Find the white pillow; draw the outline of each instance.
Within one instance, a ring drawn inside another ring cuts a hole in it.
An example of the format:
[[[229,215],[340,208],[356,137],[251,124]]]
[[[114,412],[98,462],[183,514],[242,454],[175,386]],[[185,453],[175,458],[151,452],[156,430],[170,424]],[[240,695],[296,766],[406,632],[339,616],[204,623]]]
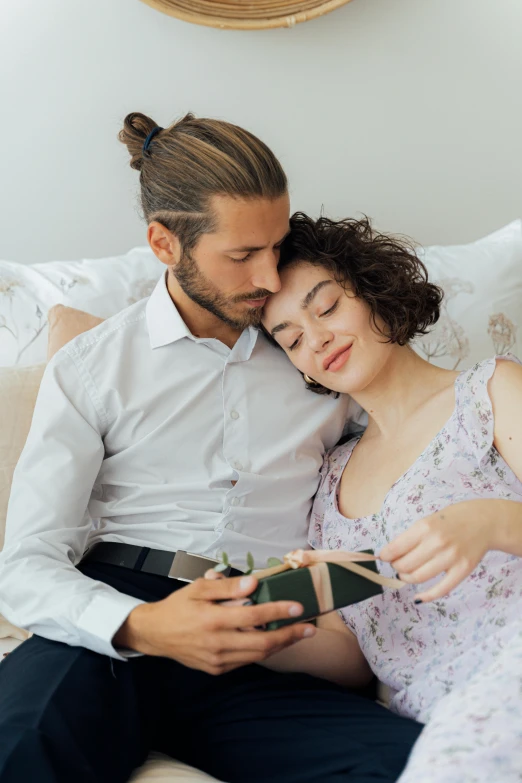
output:
[[[136,301],[149,295],[160,276],[164,267],[147,246],[131,250],[124,256],[91,260],[50,262],[41,264],[27,265],[6,261],[0,261],[0,366],[31,365],[46,361],[47,335],[47,311],[57,303],[77,308],[103,318],[113,315]]]
[[[473,243],[456,246],[433,246],[418,250],[418,256],[426,265],[430,279],[445,290],[440,319],[429,334],[417,339],[413,346],[419,354],[437,366],[449,369],[465,369],[490,356],[509,352],[520,354],[518,340],[522,340],[517,328],[522,321],[522,220],[516,220],[503,228]]]

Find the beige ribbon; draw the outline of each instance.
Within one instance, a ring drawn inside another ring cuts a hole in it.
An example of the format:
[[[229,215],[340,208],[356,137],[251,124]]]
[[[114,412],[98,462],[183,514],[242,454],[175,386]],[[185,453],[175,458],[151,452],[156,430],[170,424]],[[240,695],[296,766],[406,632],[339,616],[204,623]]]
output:
[[[302,550],[298,549],[288,553],[283,557],[285,562],[281,565],[255,572],[255,576],[258,580],[287,570],[310,566],[311,573],[319,565],[324,565],[317,579],[324,583],[324,571],[328,574],[327,563],[335,563],[379,585],[393,589],[400,589],[407,584],[400,579],[386,577],[357,564],[357,562],[374,561],[379,559],[375,556],[367,553],[336,550]],[[328,576],[327,582],[331,581]]]
[[[327,563],[322,562],[312,566],[309,569],[318,604],[319,614],[324,614],[332,611],[334,607],[334,601],[329,571]]]

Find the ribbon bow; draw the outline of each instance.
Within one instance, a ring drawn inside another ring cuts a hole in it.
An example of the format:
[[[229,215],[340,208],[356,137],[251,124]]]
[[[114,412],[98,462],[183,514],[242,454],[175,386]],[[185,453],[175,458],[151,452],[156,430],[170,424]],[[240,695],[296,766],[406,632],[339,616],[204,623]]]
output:
[[[377,557],[368,553],[337,550],[307,550],[297,549],[285,554],[283,564],[255,572],[255,577],[259,580],[288,570],[317,565],[321,563],[335,563],[379,585],[393,589],[400,589],[407,584],[401,580],[383,576],[357,564],[358,562],[377,561]]]

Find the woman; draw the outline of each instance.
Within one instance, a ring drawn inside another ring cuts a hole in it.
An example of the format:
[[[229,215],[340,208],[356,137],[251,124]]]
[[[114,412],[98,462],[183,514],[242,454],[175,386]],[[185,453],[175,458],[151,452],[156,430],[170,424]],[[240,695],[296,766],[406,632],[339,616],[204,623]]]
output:
[[[367,220],[315,221],[299,213],[292,220],[292,232],[283,249],[280,267],[282,289],[266,304],[262,325],[298,368],[312,391],[349,393],[369,414],[365,433],[336,448],[326,460],[311,519],[310,542],[314,548],[357,550],[372,549],[380,556],[379,569],[385,576],[398,576],[409,585],[344,609],[342,614],[375,674],[393,690],[392,709],[427,724],[400,782],[427,781],[519,781],[522,768],[522,496],[522,368],[514,357],[491,358],[462,373],[436,368],[414,353],[409,342],[437,322],[443,292],[428,281],[426,271],[408,244],[374,232]],[[479,498],[477,513],[456,524],[443,513],[448,505]],[[506,501],[496,526],[482,518],[480,509],[501,498]]]

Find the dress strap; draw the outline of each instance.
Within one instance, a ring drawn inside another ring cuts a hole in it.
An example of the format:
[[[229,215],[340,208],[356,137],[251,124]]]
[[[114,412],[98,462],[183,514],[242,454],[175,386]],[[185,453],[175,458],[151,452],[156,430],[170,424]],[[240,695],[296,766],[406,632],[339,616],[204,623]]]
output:
[[[337,490],[337,485],[347,462],[356,444],[360,440],[360,436],[351,439],[343,445],[336,447],[325,455],[320,474],[320,483],[316,494],[310,519],[308,542],[315,549],[324,549],[323,542],[323,525],[325,517],[332,513],[332,510],[335,506],[335,497]]]
[[[456,407],[459,426],[465,431],[480,463],[492,449],[494,438],[494,420],[493,409],[488,388],[488,384],[495,371],[498,360],[506,360],[521,364],[520,360],[512,354],[506,354],[501,356],[496,356],[476,364],[471,368],[462,372],[458,377],[456,383]]]

